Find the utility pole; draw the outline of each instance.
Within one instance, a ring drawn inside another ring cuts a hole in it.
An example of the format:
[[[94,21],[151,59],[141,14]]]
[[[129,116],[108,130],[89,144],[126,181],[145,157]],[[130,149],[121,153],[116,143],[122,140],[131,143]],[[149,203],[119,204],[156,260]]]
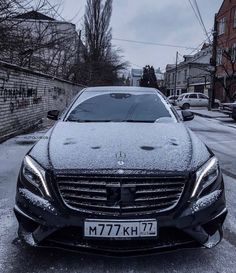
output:
[[[175,74],[174,89],[174,102],[175,104],[175,100],[177,93],[177,89],[176,91],[177,87],[177,79],[178,65],[178,56],[179,54],[177,50],[176,55],[176,59],[175,70]]]
[[[213,68],[212,72],[211,73],[211,85],[209,97],[209,109],[210,111],[213,107],[214,109],[215,100],[215,96],[216,78],[216,73],[217,67],[216,69],[217,61],[217,43],[218,31],[218,27],[216,18],[216,14],[215,16],[214,23],[213,37],[213,41],[212,54],[211,65]]]

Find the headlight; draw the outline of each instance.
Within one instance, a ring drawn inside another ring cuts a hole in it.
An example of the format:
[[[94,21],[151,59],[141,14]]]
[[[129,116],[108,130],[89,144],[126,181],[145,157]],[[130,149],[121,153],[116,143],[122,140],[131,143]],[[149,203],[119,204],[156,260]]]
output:
[[[29,156],[25,156],[23,164],[23,174],[24,176],[27,180],[29,182],[37,188],[45,195],[49,196],[50,198],[50,194],[49,191],[47,187],[45,175],[45,170],[35,161],[30,157]]]
[[[193,192],[191,198],[193,198],[199,196],[203,190],[213,183],[217,178],[219,174],[219,163],[216,157],[212,157],[209,161],[202,166],[196,173],[196,180]]]

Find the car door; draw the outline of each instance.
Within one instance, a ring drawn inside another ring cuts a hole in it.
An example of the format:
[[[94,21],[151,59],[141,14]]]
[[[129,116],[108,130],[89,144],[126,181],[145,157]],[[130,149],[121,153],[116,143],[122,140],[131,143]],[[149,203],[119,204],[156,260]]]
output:
[[[190,106],[199,106],[199,99],[197,95],[198,94],[193,94],[195,93],[189,95],[189,97],[188,101],[189,101]]]
[[[206,107],[208,106],[209,102],[209,98],[203,94],[198,94],[199,100],[199,106]]]

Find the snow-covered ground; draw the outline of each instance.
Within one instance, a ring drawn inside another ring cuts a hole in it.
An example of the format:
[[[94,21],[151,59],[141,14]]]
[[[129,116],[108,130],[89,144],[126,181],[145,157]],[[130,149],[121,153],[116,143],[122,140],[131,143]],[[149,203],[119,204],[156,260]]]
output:
[[[37,139],[43,136],[43,132],[17,137],[12,139],[0,145],[0,272],[12,273],[42,272],[77,272],[90,273],[126,272],[132,273],[141,272],[154,272],[197,273],[201,272],[216,273],[236,273],[236,268],[236,197],[236,126],[231,120],[225,121],[196,117],[193,121],[186,123],[208,146],[212,148],[219,158],[225,175],[226,195],[228,204],[229,212],[225,227],[225,238],[220,245],[213,249],[209,250],[202,249],[192,250],[184,250],[172,253],[147,257],[123,259],[119,258],[107,258],[85,255],[81,255],[57,250],[39,249],[32,249],[24,247],[18,242],[16,233],[17,227],[17,223],[13,214],[13,209],[16,181],[21,162],[24,155],[30,148]]]

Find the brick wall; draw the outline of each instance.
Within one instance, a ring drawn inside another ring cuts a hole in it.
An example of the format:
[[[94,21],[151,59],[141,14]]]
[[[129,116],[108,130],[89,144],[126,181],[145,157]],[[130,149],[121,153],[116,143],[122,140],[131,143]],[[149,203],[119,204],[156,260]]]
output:
[[[19,133],[34,125],[46,116],[47,111],[55,109],[62,110],[70,103],[73,98],[83,87],[51,76],[35,72],[6,63],[0,62],[0,140],[8,137],[11,135]]]
[[[234,21],[235,17],[236,7],[236,1],[228,0],[224,0],[216,16],[218,27],[218,32],[219,32],[220,21],[225,17],[225,26],[223,34],[218,33],[217,39],[217,46],[218,50],[225,50],[232,53],[233,51],[234,45],[236,42],[236,29]],[[216,72],[217,77],[220,81],[224,81],[228,78],[227,73],[232,76],[232,61],[229,61],[223,54],[222,59],[222,64],[225,66],[219,65],[217,67],[217,74]],[[220,83],[216,83],[216,87],[215,94],[216,92],[216,97],[224,102],[228,101],[223,87]],[[236,94],[236,89],[235,83],[231,89],[231,96],[235,96],[233,95]],[[236,64],[235,67],[236,69]]]

